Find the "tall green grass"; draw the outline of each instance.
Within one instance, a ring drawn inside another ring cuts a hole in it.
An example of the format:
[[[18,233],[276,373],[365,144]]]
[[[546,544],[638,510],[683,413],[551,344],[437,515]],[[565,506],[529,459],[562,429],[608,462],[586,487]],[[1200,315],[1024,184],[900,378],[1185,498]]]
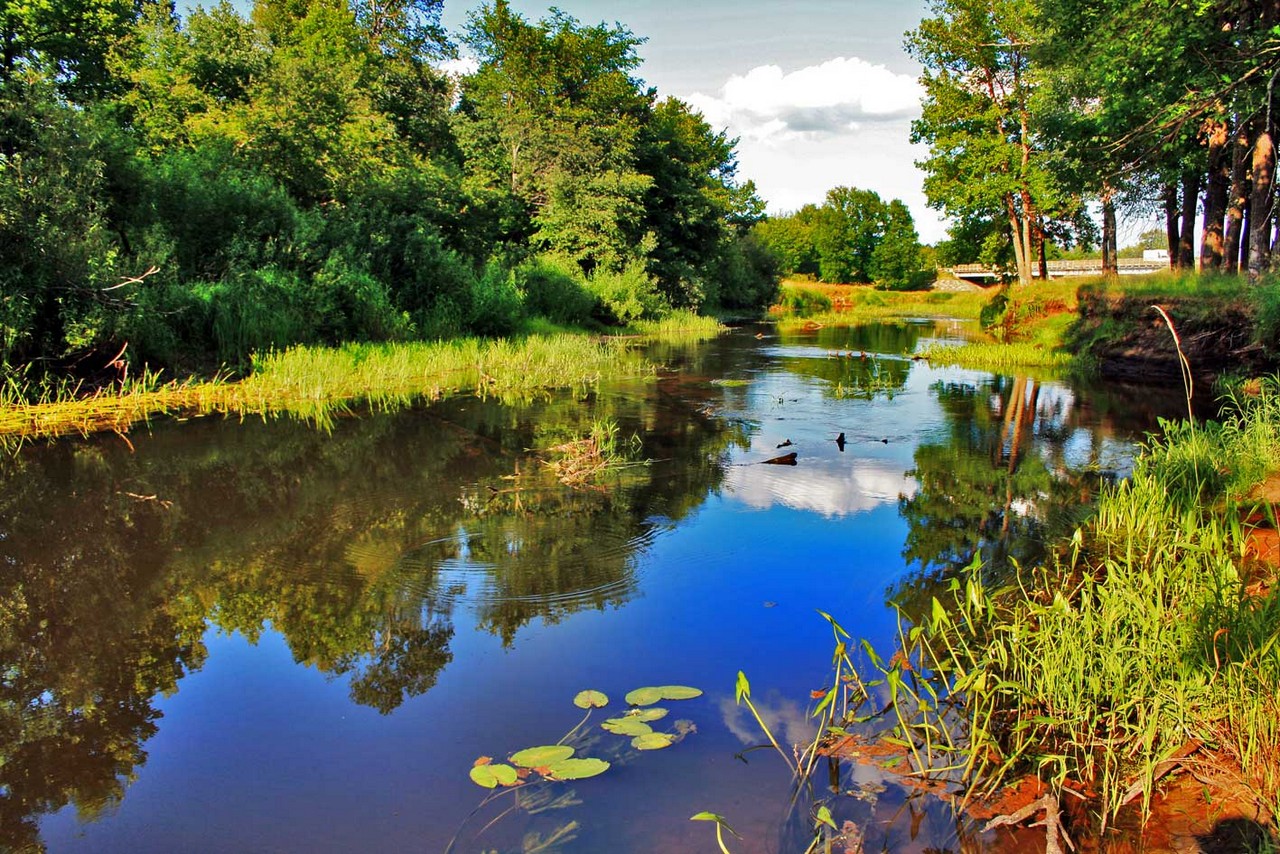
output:
[[[1280,467],[1280,386],[1269,380],[1257,396],[1234,395],[1222,424],[1166,423],[1163,437],[1151,440],[1129,479],[1103,493],[1094,516],[1047,566],[997,577],[976,563],[912,625],[904,622],[900,648],[888,663],[873,655],[879,683],[892,686],[893,731],[920,774],[959,774],[971,793],[989,793],[1023,773],[1037,774],[1061,790],[1095,791],[1103,827],[1129,802],[1148,808],[1160,774],[1179,763],[1213,762],[1253,794],[1263,812],[1280,812],[1280,592],[1249,590],[1245,519],[1257,517],[1250,487]]]
[[[289,414],[325,424],[337,414],[360,405],[374,410],[395,408],[420,399],[434,399],[458,393],[475,393],[516,402],[553,389],[585,389],[605,378],[651,374],[654,367],[624,342],[599,340],[583,335],[563,335],[507,340],[462,339],[436,343],[392,344],[353,344],[338,348],[299,347],[255,356],[251,374],[243,381],[172,382],[161,385],[155,376],[86,397],[60,397],[57,389],[33,401],[17,387],[8,389],[0,406],[0,437],[24,439],[101,431],[124,431],[134,424],[162,414],[203,415],[216,413],[271,416]]]

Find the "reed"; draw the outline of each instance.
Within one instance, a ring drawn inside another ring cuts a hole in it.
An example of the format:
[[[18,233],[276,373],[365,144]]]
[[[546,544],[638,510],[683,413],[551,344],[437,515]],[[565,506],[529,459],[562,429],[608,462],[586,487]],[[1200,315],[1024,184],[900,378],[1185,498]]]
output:
[[[338,348],[299,347],[255,356],[251,375],[236,383],[223,376],[209,381],[161,382],[155,374],[88,396],[63,396],[60,390],[33,397],[11,388],[0,403],[0,435],[11,441],[104,431],[125,432],[133,425],[161,415],[198,416],[216,414],[300,417],[325,426],[336,416],[358,406],[375,411],[395,409],[423,399],[430,400],[465,392],[512,401],[526,400],[554,389],[587,389],[605,378],[653,374],[653,366],[624,342],[595,340],[581,334],[506,340],[465,339],[435,343],[391,344],[353,344]]]
[[[1219,425],[1164,424],[1164,436],[1149,442],[1130,479],[1103,493],[1093,518],[1049,565],[994,579],[977,563],[952,584],[950,595],[934,598],[928,619],[907,628],[890,664],[871,658],[893,690],[893,729],[922,775],[959,768],[970,793],[990,793],[1017,774],[1032,772],[1048,779],[1059,790],[1096,791],[1102,826],[1134,800],[1146,811],[1160,775],[1179,764],[1194,764],[1212,746],[1214,764],[1228,769],[1274,817],[1280,808],[1280,593],[1249,589],[1245,545],[1250,489],[1266,472],[1280,468],[1280,387],[1268,380],[1257,395],[1231,397],[1228,417]]]
[[[936,366],[954,366],[979,370],[997,371],[1015,368],[1035,368],[1066,369],[1074,363],[1070,354],[1035,343],[1026,342],[1004,343],[990,343],[976,342],[958,345],[934,344],[921,349],[916,355]]]

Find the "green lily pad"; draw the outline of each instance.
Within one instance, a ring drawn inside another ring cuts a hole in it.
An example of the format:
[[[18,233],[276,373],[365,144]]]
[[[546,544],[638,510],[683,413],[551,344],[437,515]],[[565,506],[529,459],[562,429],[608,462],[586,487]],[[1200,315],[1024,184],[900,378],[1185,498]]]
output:
[[[577,780],[597,776],[607,770],[610,766],[609,762],[595,758],[576,758],[561,761],[550,766],[547,770],[549,776],[557,780]]]
[[[636,717],[611,718],[603,722],[600,726],[607,731],[615,734],[627,736],[638,736],[653,732],[649,725]]]
[[[518,779],[516,770],[510,766],[503,764],[485,764],[473,767],[470,771],[470,776],[473,782],[485,788],[492,789],[499,785],[508,786],[515,785]]]
[[[653,708],[651,709],[635,709],[626,713],[626,717],[645,722],[649,722],[658,720],[664,717],[668,714],[668,710],[663,708]]]
[[[686,686],[667,685],[669,686],[654,686],[638,688],[628,693],[625,698],[628,704],[634,706],[644,706],[653,704],[661,700],[677,700],[690,699],[701,696],[703,692],[699,689]]]
[[[651,732],[650,733],[638,736],[632,739],[631,745],[639,750],[653,750],[662,749],[670,746],[674,740],[674,736],[664,733]]]
[[[567,746],[552,745],[534,747],[519,751],[511,756],[511,761],[517,765],[527,768],[533,768],[549,766],[566,760],[574,754],[574,748]]]
[[[607,696],[601,692],[593,690],[585,690],[578,693],[574,698],[573,703],[580,708],[586,709],[591,708],[601,708],[607,705],[609,701]]]

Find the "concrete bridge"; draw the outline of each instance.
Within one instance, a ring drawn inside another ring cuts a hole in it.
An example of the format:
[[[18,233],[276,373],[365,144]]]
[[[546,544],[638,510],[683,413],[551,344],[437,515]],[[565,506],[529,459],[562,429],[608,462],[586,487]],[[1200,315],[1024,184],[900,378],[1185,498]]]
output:
[[[1087,259],[1085,260],[1052,260],[1047,262],[1049,278],[1058,278],[1076,276],[1100,276],[1102,272],[1102,259]],[[951,268],[952,274],[957,278],[981,284],[998,281],[1006,274],[1001,269],[981,264],[963,264]],[[1117,261],[1119,275],[1143,275],[1170,269],[1167,260],[1123,258]],[[1039,277],[1039,264],[1032,264],[1033,276]]]

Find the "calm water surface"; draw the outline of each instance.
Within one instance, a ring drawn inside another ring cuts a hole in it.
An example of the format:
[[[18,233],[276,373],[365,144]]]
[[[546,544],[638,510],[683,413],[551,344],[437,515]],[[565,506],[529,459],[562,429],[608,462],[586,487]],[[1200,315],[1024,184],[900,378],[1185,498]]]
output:
[[[781,740],[808,739],[810,691],[827,679],[832,634],[815,609],[827,610],[856,635],[887,646],[897,625],[892,601],[911,615],[978,550],[994,562],[1035,560],[1046,538],[1069,532],[1096,481],[1125,472],[1135,439],[1181,407],[1180,395],[1161,390],[1083,388],[1033,378],[933,369],[909,356],[923,342],[960,335],[959,325],[941,321],[779,335],[769,327],[737,330],[710,344],[653,353],[671,367],[658,378],[516,407],[466,398],[395,414],[340,420],[328,435],[292,421],[167,423],[129,436],[28,448],[0,465],[0,849],[139,852],[346,851],[462,851],[698,851],[714,849],[713,827],[687,818],[702,809],[722,814],[743,837],[733,852],[804,850],[808,818],[788,810],[789,773],[776,754],[741,751],[763,739],[732,693],[738,669],[750,676],[754,697]],[[570,700],[583,688],[605,691],[616,715],[629,689],[668,683],[701,687],[702,698],[665,704],[686,736],[668,750],[639,753],[592,722],[575,745],[614,764],[597,779],[520,790],[470,815],[488,794],[467,779],[474,760],[560,740],[582,717]],[[863,768],[846,770],[835,814],[864,826],[871,850],[959,849],[956,824],[946,807],[918,801]],[[543,459],[605,417],[616,422],[629,454],[652,462],[621,469],[594,488],[568,489],[551,478]],[[796,466],[758,464],[794,450]]]

